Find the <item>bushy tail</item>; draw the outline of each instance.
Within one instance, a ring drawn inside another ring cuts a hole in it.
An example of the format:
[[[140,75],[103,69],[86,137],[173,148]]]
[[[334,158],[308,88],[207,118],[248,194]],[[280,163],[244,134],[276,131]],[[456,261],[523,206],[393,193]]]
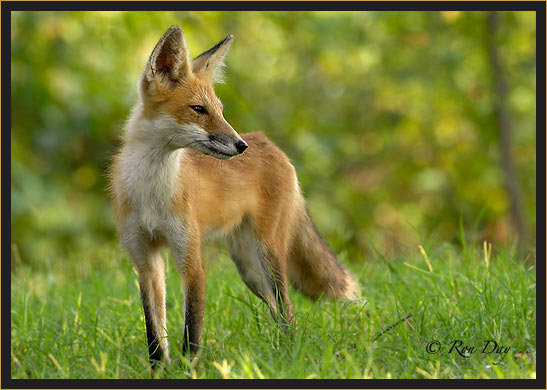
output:
[[[331,298],[339,298],[353,300],[359,297],[358,284],[350,273],[337,259],[335,254],[321,236],[306,210],[305,217],[300,222],[290,247],[289,256],[289,273],[291,281],[298,289],[313,299],[323,296]]]

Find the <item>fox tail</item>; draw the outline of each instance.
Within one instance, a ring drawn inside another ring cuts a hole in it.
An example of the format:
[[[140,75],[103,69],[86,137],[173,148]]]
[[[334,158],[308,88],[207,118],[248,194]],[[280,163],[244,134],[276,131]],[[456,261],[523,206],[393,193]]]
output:
[[[337,259],[335,254],[322,237],[310,217],[306,209],[305,216],[300,221],[290,247],[289,256],[289,275],[292,283],[305,294],[315,300],[322,296],[330,298],[339,298],[347,300],[354,300],[360,297],[359,285],[351,274]]]

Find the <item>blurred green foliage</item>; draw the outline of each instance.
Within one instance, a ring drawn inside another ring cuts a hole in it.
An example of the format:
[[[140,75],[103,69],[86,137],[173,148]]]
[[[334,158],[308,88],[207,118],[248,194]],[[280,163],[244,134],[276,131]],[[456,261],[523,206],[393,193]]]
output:
[[[336,251],[371,253],[373,248],[388,250],[417,245],[424,236],[450,241],[459,236],[460,219],[468,230],[478,221],[474,238],[504,241],[512,236],[509,203],[499,162],[498,133],[494,120],[492,71],[485,45],[488,37],[487,12],[13,12],[11,45],[12,103],[12,259],[38,265],[52,255],[115,243],[116,235],[105,172],[118,144],[124,122],[136,98],[136,80],[160,35],[172,24],[182,25],[193,57],[232,33],[236,38],[227,59],[226,83],[216,86],[218,96],[224,101],[226,119],[241,133],[263,129],[290,157],[296,168],[313,217]],[[509,86],[508,109],[514,124],[513,148],[518,180],[524,199],[525,220],[535,237],[536,120],[535,16],[534,12],[502,12],[496,40]]]

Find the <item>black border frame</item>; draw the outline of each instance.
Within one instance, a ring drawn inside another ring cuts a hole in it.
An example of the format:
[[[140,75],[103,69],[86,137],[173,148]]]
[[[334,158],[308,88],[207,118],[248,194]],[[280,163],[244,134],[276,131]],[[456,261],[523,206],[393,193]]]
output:
[[[374,1],[370,2],[352,1],[309,2],[305,1],[233,1],[182,2],[160,1],[155,2],[127,1],[112,2],[104,1],[1,1],[1,73],[2,89],[1,124],[3,129],[1,133],[2,149],[1,160],[2,166],[1,191],[2,229],[4,233],[1,238],[3,259],[1,263],[2,299],[1,319],[4,325],[1,329],[1,388],[11,389],[34,388],[203,388],[413,388],[529,388],[546,389],[545,364],[545,255],[545,177],[546,87],[545,73],[540,70],[546,69],[545,36],[546,5],[545,1],[450,1],[446,2],[426,1]],[[537,274],[541,278],[536,282],[540,293],[536,299],[536,309],[540,314],[536,320],[537,339],[536,379],[508,379],[504,380],[486,379],[429,380],[419,379],[366,380],[358,379],[312,379],[308,380],[296,379],[236,380],[206,379],[202,380],[152,379],[11,379],[11,154],[11,11],[34,11],[117,10],[152,11],[183,10],[203,11],[220,9],[238,11],[260,10],[264,11],[307,10],[329,11],[333,10],[354,11],[428,11],[451,10],[474,11],[494,10],[503,11],[536,11],[536,35],[536,96],[536,155],[543,158],[536,162],[536,195],[536,216],[541,223],[537,225],[537,237],[542,245],[537,247]]]

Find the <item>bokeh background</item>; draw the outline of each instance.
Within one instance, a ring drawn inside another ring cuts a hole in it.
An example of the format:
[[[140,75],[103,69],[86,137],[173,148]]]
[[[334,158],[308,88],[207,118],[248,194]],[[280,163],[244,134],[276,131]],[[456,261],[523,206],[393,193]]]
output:
[[[97,248],[118,245],[113,213],[107,192],[106,170],[129,112],[136,99],[136,80],[157,40],[172,23],[182,25],[193,57],[232,33],[236,38],[227,59],[226,82],[215,87],[226,108],[225,117],[239,133],[262,130],[288,154],[297,170],[313,218],[336,251],[345,251],[350,259],[366,259],[380,253],[395,254],[429,240],[458,244],[462,233],[476,241],[486,240],[495,243],[514,242],[517,235],[526,252],[534,257],[536,222],[536,119],[535,14],[531,12],[444,12],[13,12],[11,46],[12,103],[11,190],[12,266],[22,263],[35,267],[61,260],[65,254],[96,253]]]

